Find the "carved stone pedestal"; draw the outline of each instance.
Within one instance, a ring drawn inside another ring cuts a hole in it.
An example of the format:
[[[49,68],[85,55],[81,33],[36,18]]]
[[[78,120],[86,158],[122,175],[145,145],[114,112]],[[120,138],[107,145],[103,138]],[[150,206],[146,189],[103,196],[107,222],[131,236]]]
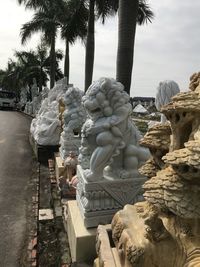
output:
[[[89,182],[85,179],[83,170],[79,164],[77,170],[77,174],[79,182],[77,186],[77,200],[81,213],[83,217],[84,223],[87,228],[99,226],[97,225],[102,224],[109,224],[111,221],[114,214],[126,204],[130,203],[130,204],[143,200],[141,187],[144,183],[146,179],[144,178],[121,179],[109,180],[104,178],[96,182]]]
[[[64,164],[62,159],[59,154],[60,153],[56,153],[55,156],[55,170],[57,182],[59,182],[59,177],[63,175],[64,171]]]
[[[60,151],[60,155],[63,160],[68,156],[71,151],[75,153],[77,156],[79,153],[79,148],[81,144],[81,141],[79,136],[74,135],[74,137],[63,137],[63,133],[65,135],[64,131],[61,135],[60,142],[60,146],[61,144],[59,151]]]
[[[69,242],[72,261],[73,262],[91,262],[95,259],[96,255],[95,247],[96,233],[96,228],[92,229],[87,229],[84,225],[83,220],[78,207],[77,205],[77,201],[76,200],[72,200],[67,202],[67,220],[66,222],[67,226],[67,230]]]

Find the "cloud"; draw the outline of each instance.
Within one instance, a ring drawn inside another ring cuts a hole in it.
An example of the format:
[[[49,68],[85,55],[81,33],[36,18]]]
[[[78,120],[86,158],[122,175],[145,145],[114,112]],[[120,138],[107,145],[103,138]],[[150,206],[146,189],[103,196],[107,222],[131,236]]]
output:
[[[200,66],[200,58],[199,51],[200,43],[199,32],[200,18],[199,14],[200,6],[200,0],[195,0],[191,1],[185,0],[180,1],[168,0],[156,1],[158,0],[151,0],[149,3],[155,14],[155,18],[150,25],[137,26],[133,72],[132,77],[131,95],[136,96],[155,96],[157,87],[160,81],[167,79],[175,80],[180,86],[182,90],[188,89],[189,78],[192,73],[199,70]],[[27,47],[21,47],[19,35],[21,24],[30,20],[32,13],[29,11],[25,11],[23,6],[18,5],[16,0],[7,0],[0,3],[1,14],[0,18],[0,22],[3,26],[0,30],[0,68],[4,68],[9,57],[13,56],[13,50],[18,49],[27,49],[36,46],[40,37],[36,34],[32,40],[27,43]],[[115,77],[116,69],[117,41],[117,16],[114,18],[109,18],[104,26],[100,22],[96,24],[96,41],[94,71],[94,81],[102,76]],[[70,81],[82,89],[84,88],[84,73],[85,49],[83,43],[77,42],[75,46],[70,47],[70,61],[71,65],[70,74]],[[57,48],[61,48],[64,52],[64,42],[57,39]]]
[[[137,27],[136,43],[135,48],[135,55],[133,77],[133,83],[131,93],[135,95],[143,94],[144,95],[154,95],[159,81],[167,79],[174,79],[180,86],[182,90],[188,89],[189,77],[194,71],[199,71],[199,57],[198,48],[200,45],[200,40],[198,36],[198,26],[200,22],[199,12],[200,4],[197,0],[192,2],[184,0],[180,3],[171,0],[159,2],[155,0],[150,1],[155,14],[155,18],[152,24],[144,27]]]

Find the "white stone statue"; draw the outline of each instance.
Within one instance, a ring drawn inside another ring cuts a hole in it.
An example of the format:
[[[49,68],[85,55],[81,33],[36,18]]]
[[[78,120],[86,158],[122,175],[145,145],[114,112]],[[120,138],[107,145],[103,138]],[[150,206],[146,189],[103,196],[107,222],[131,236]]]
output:
[[[32,115],[33,111],[33,107],[32,102],[28,101],[26,104],[24,112],[30,115]]]
[[[121,83],[117,82],[113,79],[107,78],[101,78],[90,86],[83,99],[83,103],[87,113],[88,113],[88,118],[82,128],[82,137],[79,160],[82,168],[85,169],[84,174],[87,181],[97,181],[103,178],[113,179],[141,177],[137,169],[148,159],[149,155],[147,150],[139,146],[140,134],[130,117],[132,111],[132,107],[129,101],[129,95],[124,91],[124,87]]]
[[[60,145],[61,143],[60,152],[61,156],[64,160],[68,155],[70,151],[75,151],[78,155],[78,148],[80,145],[80,141],[78,137],[77,136],[78,134],[80,137],[81,128],[86,119],[86,114],[85,109],[82,104],[82,98],[84,93],[80,89],[72,87],[70,87],[66,92],[64,98],[65,110],[63,114],[64,125],[62,135],[61,133]],[[76,132],[76,136],[75,135]]]
[[[40,93],[38,93],[38,96],[35,96],[32,101],[33,109],[32,113],[33,113],[34,116],[37,114],[41,106],[42,98],[42,94]]]
[[[59,144],[61,128],[59,117],[58,101],[60,97],[64,96],[65,93],[67,89],[66,79],[61,79],[63,80],[58,81],[55,85],[49,92],[47,97],[43,100],[40,108],[37,114],[35,119],[32,122],[30,131],[36,142],[41,145],[57,145]]]
[[[42,116],[37,119],[34,119],[31,125],[31,127],[33,127],[34,128],[30,130],[33,132],[34,130],[34,138],[37,142],[38,144],[43,145],[58,145],[59,141],[60,133],[60,122],[56,114],[53,110],[50,110],[47,112]]]
[[[27,91],[27,87],[22,87],[20,91],[20,106],[21,108],[25,107],[26,104],[28,99],[27,98],[28,92]]]
[[[50,89],[48,87],[44,87],[42,91],[41,92],[42,97],[43,101],[47,96],[48,98],[48,94]]]
[[[31,87],[31,93],[32,101],[36,95],[37,96],[38,96],[38,92],[39,94],[37,85],[36,81],[36,80],[37,79],[33,78],[33,85]]]
[[[63,114],[64,120],[64,131],[68,133],[73,133],[74,130],[78,131],[76,132],[81,132],[81,128],[86,119],[86,114],[85,109],[82,104],[82,98],[84,94],[84,92],[77,88],[71,87],[66,92],[64,98],[65,110]]]
[[[171,101],[171,98],[180,92],[180,89],[178,85],[175,81],[171,80],[166,80],[164,81],[159,83],[159,86],[158,86],[156,95],[155,104],[158,111],[160,111],[162,107],[163,106],[167,104]],[[165,123],[167,119],[166,118],[164,114],[162,114],[161,117],[161,123]]]

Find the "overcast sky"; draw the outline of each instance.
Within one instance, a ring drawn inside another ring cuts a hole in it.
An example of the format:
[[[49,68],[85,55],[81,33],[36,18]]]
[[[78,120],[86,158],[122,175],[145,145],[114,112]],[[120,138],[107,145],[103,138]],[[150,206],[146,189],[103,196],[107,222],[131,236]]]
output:
[[[192,73],[200,70],[200,55],[199,51],[200,47],[200,0],[195,0],[191,1],[187,0],[148,0],[155,14],[155,18],[151,24],[137,27],[134,62],[131,92],[131,96],[155,96],[156,89],[160,81],[168,79],[175,80],[183,91],[188,89],[189,78]],[[24,50],[35,47],[39,41],[39,36],[35,34],[25,46],[21,47],[19,34],[21,25],[31,19],[32,13],[24,9],[24,7],[17,4],[17,0],[0,0],[0,7],[1,12],[0,21],[0,68],[5,68],[9,57],[13,57],[13,50]],[[94,80],[104,76],[115,77],[115,71],[117,47],[117,17],[108,20],[104,26],[99,23],[96,24],[96,44],[94,74]],[[71,65],[70,74],[70,82],[81,89],[83,89],[84,83],[84,60],[85,52],[84,47],[79,41],[75,46],[71,47],[70,52]],[[64,50],[64,43],[58,39],[56,47]]]

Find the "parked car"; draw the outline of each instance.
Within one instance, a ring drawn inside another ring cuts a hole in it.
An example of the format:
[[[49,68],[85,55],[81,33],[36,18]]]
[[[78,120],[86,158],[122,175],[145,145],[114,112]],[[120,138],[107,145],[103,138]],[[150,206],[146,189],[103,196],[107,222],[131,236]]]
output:
[[[1,90],[0,93],[0,108],[10,108],[14,109],[16,106],[16,96],[14,92],[7,91],[3,90]]]

